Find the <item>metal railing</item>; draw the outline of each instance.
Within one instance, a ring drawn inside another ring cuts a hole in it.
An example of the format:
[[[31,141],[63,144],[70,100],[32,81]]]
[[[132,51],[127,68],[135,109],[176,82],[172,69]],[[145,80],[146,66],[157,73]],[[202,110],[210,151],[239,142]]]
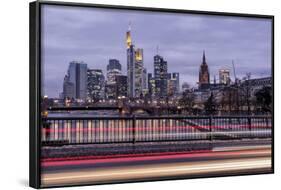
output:
[[[271,138],[272,116],[233,116],[235,117],[224,116],[220,117],[216,116],[193,117],[175,116],[161,116],[157,117],[151,116],[128,116],[126,117],[51,117],[43,118],[42,124],[41,137],[43,146],[46,145],[83,144],[116,143],[156,142],[163,141],[184,141],[207,140],[226,140],[250,138]]]

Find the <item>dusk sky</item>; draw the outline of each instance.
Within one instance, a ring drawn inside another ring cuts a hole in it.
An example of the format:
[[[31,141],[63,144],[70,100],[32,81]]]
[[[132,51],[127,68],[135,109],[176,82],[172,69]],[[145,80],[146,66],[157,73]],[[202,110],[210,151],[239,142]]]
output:
[[[138,48],[144,48],[144,66],[148,71],[153,73],[153,57],[156,53],[157,45],[159,48],[159,53],[168,63],[168,72],[180,72],[180,83],[187,82],[192,86],[197,86],[199,67],[202,61],[202,53],[205,49],[207,63],[209,66],[211,82],[215,74],[218,81],[218,71],[221,67],[230,69],[231,78],[234,79],[231,61],[234,60],[237,77],[242,78],[247,72],[251,72],[251,78],[265,77],[271,75],[271,20],[266,19],[186,14],[136,11],[109,9],[74,7],[49,5],[44,5],[42,11],[42,37],[43,93],[51,97],[58,97],[60,92],[62,92],[63,80],[68,68],[69,62],[74,61],[83,61],[92,69],[102,69],[106,76],[105,70],[109,59],[118,59],[122,66],[122,72],[126,75],[127,68],[125,34],[128,28],[130,21],[133,44]]]

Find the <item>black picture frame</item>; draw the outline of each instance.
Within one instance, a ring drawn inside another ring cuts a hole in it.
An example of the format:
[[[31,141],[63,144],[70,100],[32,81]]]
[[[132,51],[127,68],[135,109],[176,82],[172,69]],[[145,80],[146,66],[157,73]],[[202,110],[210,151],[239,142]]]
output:
[[[109,9],[146,11],[153,12],[185,13],[190,14],[208,15],[225,16],[260,18],[270,19],[272,22],[271,30],[272,30],[271,48],[272,64],[271,62],[272,82],[272,99],[273,103],[272,118],[272,144],[271,148],[272,156],[272,169],[268,172],[246,172],[204,175],[201,174],[193,177],[182,176],[178,177],[162,177],[152,178],[148,180],[128,180],[115,182],[97,183],[94,184],[89,182],[88,184],[66,185],[61,187],[70,186],[82,186],[87,185],[110,184],[120,183],[139,182],[170,180],[190,179],[194,178],[219,177],[233,176],[250,175],[265,174],[274,173],[274,16],[272,15],[248,14],[240,13],[217,12],[192,10],[172,9],[162,8],[140,7],[127,6],[98,4],[80,3],[45,1],[34,1],[29,4],[29,24],[30,35],[29,38],[29,55],[30,59],[29,72],[30,72],[29,79],[29,94],[30,92],[29,105],[29,146],[29,186],[35,188],[42,188],[40,182],[40,144],[41,135],[39,126],[41,126],[40,104],[41,86],[41,47],[41,24],[40,20],[41,16],[41,6],[44,5],[70,6],[81,7],[89,7]],[[50,187],[42,187],[46,189]]]

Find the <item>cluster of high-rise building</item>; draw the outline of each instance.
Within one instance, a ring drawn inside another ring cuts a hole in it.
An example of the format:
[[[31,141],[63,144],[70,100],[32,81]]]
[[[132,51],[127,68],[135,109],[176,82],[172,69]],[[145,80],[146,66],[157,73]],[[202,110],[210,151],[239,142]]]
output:
[[[136,99],[145,97],[156,98],[162,98],[179,93],[179,73],[168,73],[168,68],[167,61],[157,53],[154,57],[154,74],[150,73],[147,73],[147,69],[144,66],[144,52],[142,48],[136,48],[132,40],[130,26],[126,34],[127,56],[127,75],[122,75],[122,66],[118,59],[110,59],[106,69],[106,78],[101,69],[89,69],[86,63],[74,61],[69,64],[69,67],[64,79],[62,97],[72,99],[84,101],[94,101],[106,99],[112,99],[125,98]]]
[[[197,109],[204,109],[205,102],[214,94],[214,101],[221,103],[221,109],[230,109],[225,102],[235,101],[237,102],[244,89],[251,87],[249,91],[250,96],[254,97],[255,93],[265,87],[271,87],[271,77],[252,79],[248,78],[244,80],[240,80],[236,77],[234,68],[234,81],[231,81],[230,70],[226,68],[222,68],[218,70],[218,82],[215,75],[211,83],[210,73],[206,58],[205,51],[203,51],[202,61],[199,67],[198,80],[198,88],[191,87],[187,82],[183,82],[180,90],[180,74],[177,72],[168,72],[168,62],[158,52],[158,47],[156,55],[153,58],[153,72],[148,72],[144,65],[144,50],[135,46],[132,39],[130,26],[126,34],[126,50],[127,66],[126,71],[122,72],[122,66],[119,60],[113,58],[109,60],[104,73],[102,69],[92,69],[88,67],[86,63],[75,61],[70,62],[68,68],[67,73],[64,78],[63,87],[63,91],[60,99],[64,99],[66,106],[69,102],[97,102],[106,103],[111,102],[115,103],[119,98],[128,101],[125,103],[142,103],[147,102],[150,104],[167,104],[180,105],[180,100],[186,96],[190,96],[190,101],[193,101],[194,105]]]
[[[67,98],[84,101],[113,100],[122,98],[141,99],[145,97],[156,100],[177,95],[179,95],[180,89],[179,72],[169,73],[168,70],[168,63],[158,52],[158,47],[156,55],[153,58],[153,72],[148,73],[146,68],[144,66],[144,52],[142,48],[138,48],[134,45],[131,34],[131,29],[130,26],[126,34],[126,44],[127,66],[126,75],[122,74],[122,66],[118,59],[109,59],[105,75],[101,69],[92,69],[88,68],[86,63],[74,61],[70,62],[67,73],[64,78],[62,98]],[[199,76],[197,92],[205,91],[214,88],[222,87],[231,84],[230,71],[229,69],[219,69],[219,80],[217,83],[215,76],[212,84],[210,81],[210,71],[206,60],[205,51],[203,53],[202,62],[199,68]],[[189,83],[182,83],[182,92],[190,89]]]
[[[143,49],[135,48],[132,42],[131,33],[129,29],[126,34],[127,52],[127,75],[122,74],[122,66],[118,59],[109,59],[105,75],[101,69],[90,69],[85,62],[70,61],[67,73],[64,78],[62,98],[73,99],[76,101],[83,101],[93,102],[107,100],[116,100],[122,98],[139,99],[148,98],[154,101],[172,97],[172,100],[177,100],[181,97],[180,88],[179,73],[168,73],[168,63],[163,57],[159,55],[158,50],[153,60],[153,72],[149,73],[148,74],[143,61],[144,54]],[[233,82],[231,81],[229,69],[218,69],[219,81],[217,82],[215,76],[213,82],[211,82],[209,68],[206,59],[205,52],[203,52],[202,61],[199,68],[199,73],[198,88],[193,88],[187,83],[183,81],[181,91],[193,93],[195,102],[199,105],[204,103],[209,98],[211,93],[216,94],[216,99],[222,99],[225,87],[229,87],[237,85],[242,87],[249,83],[241,82],[237,79]],[[264,86],[271,86],[271,77],[249,80],[252,88],[255,89],[250,92],[252,93]]]
[[[127,75],[122,75],[122,66],[118,59],[110,59],[106,68],[106,77],[101,69],[89,69],[86,63],[74,61],[70,62],[67,73],[64,78],[62,98],[67,98],[84,101],[93,101],[93,102],[106,99],[109,100],[114,100],[122,98],[126,98],[135,99],[147,97],[151,99],[161,99],[179,94],[180,90],[179,72],[169,73],[168,70],[168,63],[158,52],[153,58],[153,73],[147,73],[147,70],[144,66],[144,53],[143,49],[135,47],[132,40],[130,26],[126,33],[127,57]],[[218,84],[214,76],[214,83],[210,83],[210,74],[204,50],[199,72],[198,91],[204,91],[214,87],[229,85],[231,81],[230,76],[230,71],[227,69],[219,69],[219,80]],[[182,83],[182,92],[190,89],[189,83]]]
[[[115,99],[119,97],[127,97],[127,76],[122,75],[121,65],[118,60],[114,59],[110,59],[107,66],[107,70],[106,77],[101,69],[89,69],[85,63],[81,62],[74,61],[69,64],[67,75],[65,75],[63,86],[62,98],[74,99],[84,101],[93,101],[93,102],[105,99]]]
[[[168,73],[168,66],[167,61],[165,61],[163,57],[158,54],[154,56],[154,77],[151,72],[148,75],[148,79],[149,95],[153,98],[165,98],[165,97],[174,95],[178,93],[179,93],[179,73]]]

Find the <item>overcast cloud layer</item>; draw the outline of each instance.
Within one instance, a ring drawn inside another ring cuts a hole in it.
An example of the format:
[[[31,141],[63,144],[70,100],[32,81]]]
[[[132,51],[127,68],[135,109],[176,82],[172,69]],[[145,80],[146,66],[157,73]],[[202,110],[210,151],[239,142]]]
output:
[[[236,69],[236,73],[238,77],[243,77],[247,72],[251,72],[253,78],[263,77],[271,75],[271,21],[266,19],[186,14],[181,14],[120,10],[44,5],[42,9],[42,51],[43,77],[43,93],[51,97],[57,97],[62,90],[63,80],[70,62],[74,60],[83,61],[88,64],[88,67],[94,69],[102,69],[104,73],[109,59],[114,58],[119,60],[122,65],[122,70],[125,75],[127,69],[126,58],[126,51],[125,34],[128,28],[129,21],[132,23],[132,39],[136,47],[144,49],[144,65],[148,70],[148,72],[153,72],[153,57],[156,53],[156,47],[159,46],[159,53],[168,63],[168,72],[180,72],[180,83],[187,82],[195,87],[198,80],[198,75],[199,67],[202,61],[202,53],[205,49],[207,62],[210,70],[211,80],[215,75],[218,80],[218,69],[223,68],[227,68],[231,70],[231,77],[234,78],[233,74],[231,61],[234,60]]]

